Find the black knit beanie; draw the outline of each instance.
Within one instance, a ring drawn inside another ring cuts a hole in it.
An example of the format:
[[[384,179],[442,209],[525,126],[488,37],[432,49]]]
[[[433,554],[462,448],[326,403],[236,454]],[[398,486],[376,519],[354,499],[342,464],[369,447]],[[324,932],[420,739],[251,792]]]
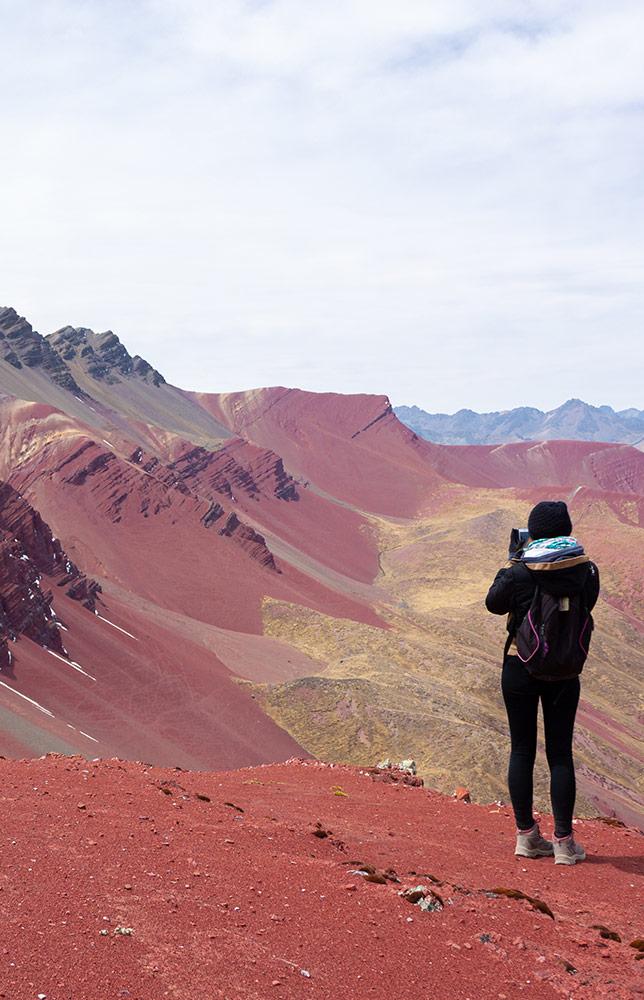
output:
[[[531,539],[535,540],[543,538],[552,538],[560,536],[568,536],[572,534],[572,524],[566,504],[562,501],[542,501],[535,506],[530,513],[528,521],[528,527]]]

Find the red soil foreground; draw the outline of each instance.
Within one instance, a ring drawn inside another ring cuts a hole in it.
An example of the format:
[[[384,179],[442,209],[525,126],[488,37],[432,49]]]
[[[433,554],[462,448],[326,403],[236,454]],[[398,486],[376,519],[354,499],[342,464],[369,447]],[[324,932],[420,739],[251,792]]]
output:
[[[467,805],[394,779],[346,767],[296,761],[214,774],[158,769],[116,760],[97,762],[51,755],[36,761],[1,761],[0,851],[0,998],[66,1000],[227,998],[231,1000],[278,998],[499,1000],[529,997],[628,998],[639,995],[637,951],[629,943],[642,934],[641,883],[641,838],[636,832],[597,821],[579,821],[575,831],[589,853],[587,863],[571,868],[555,867],[551,858],[532,862],[512,856],[514,829],[506,807]],[[440,912],[425,912],[397,895],[402,888],[431,885],[446,904]],[[372,883],[352,872],[362,864],[396,872],[401,882]],[[484,892],[497,888],[522,890],[533,902]],[[602,925],[622,940],[606,939],[593,925]],[[541,911],[535,898],[548,906],[553,916]]]

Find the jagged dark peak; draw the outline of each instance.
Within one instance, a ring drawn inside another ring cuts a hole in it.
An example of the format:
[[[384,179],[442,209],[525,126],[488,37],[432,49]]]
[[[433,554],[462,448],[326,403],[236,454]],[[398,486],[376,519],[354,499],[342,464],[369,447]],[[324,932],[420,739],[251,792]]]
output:
[[[116,334],[111,331],[96,333],[88,328],[66,326],[48,336],[47,340],[65,362],[79,364],[85,372],[95,380],[115,384],[130,376],[136,376],[151,384],[158,386],[165,383],[164,377],[144,359],[137,355],[131,356]]]
[[[0,334],[3,338],[9,336],[9,337],[19,335],[24,332],[31,334],[33,331],[31,326],[24,317],[20,317],[16,310],[11,307],[0,307]]]
[[[81,390],[65,362],[42,335],[36,332],[28,321],[17,313],[15,309],[8,307],[0,307],[0,360],[4,360],[18,370],[25,368],[43,370],[52,381],[64,389],[80,394]]]

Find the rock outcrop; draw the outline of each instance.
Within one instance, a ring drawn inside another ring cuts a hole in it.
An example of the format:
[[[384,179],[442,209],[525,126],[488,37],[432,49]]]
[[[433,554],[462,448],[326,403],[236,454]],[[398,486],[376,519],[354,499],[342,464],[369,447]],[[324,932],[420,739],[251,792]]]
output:
[[[0,308],[0,360],[4,360],[14,368],[19,370],[25,368],[41,368],[55,384],[76,394],[81,395],[81,390],[64,360],[52,347],[46,338],[34,331],[31,325],[12,308]]]
[[[36,566],[25,554],[20,544],[0,528],[0,669],[5,670],[12,666],[13,656],[7,641],[14,642],[23,635],[46,647],[55,650],[61,655],[65,652],[52,607],[52,592],[41,587],[42,576]]]
[[[89,610],[95,611],[97,597],[102,590],[96,581],[87,578],[69,558],[38,512],[8,483],[0,482],[0,667],[5,668],[12,664],[12,655],[8,646],[8,640],[15,641],[23,635],[61,654],[65,652],[53,606],[53,593],[43,581],[65,588],[66,595],[80,602]]]
[[[267,546],[264,537],[259,533],[249,526],[241,522],[233,511],[229,516],[224,526],[219,530],[219,534],[234,539],[249,555],[263,566],[277,573],[281,572],[277,566],[273,555]]]
[[[297,501],[299,497],[297,486],[293,478],[286,472],[282,459],[272,451],[255,447],[239,439],[234,440],[215,452],[199,447],[188,450],[173,462],[170,467],[186,482],[195,484],[200,489],[207,489],[231,498],[242,493],[255,500],[260,500],[262,496],[270,496],[287,501]]]
[[[77,328],[66,326],[48,336],[47,341],[55,353],[66,363],[76,362],[94,380],[114,384],[131,377],[137,377],[157,387],[165,383],[164,377],[139,355],[131,356],[119,339],[112,331],[97,333],[87,328]]]

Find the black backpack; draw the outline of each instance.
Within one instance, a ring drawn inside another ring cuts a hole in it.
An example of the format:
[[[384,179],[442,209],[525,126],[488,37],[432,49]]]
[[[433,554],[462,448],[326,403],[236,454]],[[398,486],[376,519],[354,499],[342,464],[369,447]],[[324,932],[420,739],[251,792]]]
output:
[[[592,616],[586,605],[583,591],[573,596],[561,598],[551,595],[537,585],[528,611],[516,632],[515,641],[519,657],[528,671],[536,678],[544,680],[561,680],[577,676],[581,673],[587,656],[594,624]]]

